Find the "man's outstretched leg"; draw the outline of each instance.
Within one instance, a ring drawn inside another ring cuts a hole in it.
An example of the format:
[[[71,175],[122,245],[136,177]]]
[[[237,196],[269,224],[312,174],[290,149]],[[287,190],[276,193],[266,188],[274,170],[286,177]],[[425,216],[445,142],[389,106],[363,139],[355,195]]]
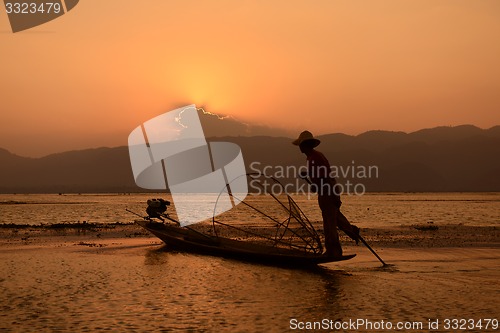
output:
[[[359,241],[359,236],[360,228],[350,223],[340,210],[338,210],[337,219],[337,224],[339,229],[346,233],[349,237],[355,241],[356,241],[356,245]]]

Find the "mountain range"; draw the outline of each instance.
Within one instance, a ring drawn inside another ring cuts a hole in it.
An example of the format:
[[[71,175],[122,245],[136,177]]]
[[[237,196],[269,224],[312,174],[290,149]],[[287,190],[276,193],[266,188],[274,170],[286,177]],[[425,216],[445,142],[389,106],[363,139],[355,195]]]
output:
[[[409,133],[384,131],[370,131],[359,135],[333,134],[318,136],[322,144],[318,147],[338,170],[349,170],[346,174],[339,174],[339,182],[362,183],[367,191],[402,191],[406,192],[437,191],[500,191],[500,125],[487,129],[481,129],[471,125],[452,127],[438,127]],[[134,183],[127,147],[89,149],[54,154],[39,158],[31,158],[18,156],[0,148],[0,193],[72,193],[95,192],[143,192]],[[212,136],[208,141],[219,141],[234,142],[241,147],[248,172],[268,166],[273,168],[291,166],[298,167],[305,164],[305,156],[300,153],[297,147],[291,144],[292,139],[285,137],[257,136]],[[375,170],[370,177],[355,177],[350,171],[371,167]]]

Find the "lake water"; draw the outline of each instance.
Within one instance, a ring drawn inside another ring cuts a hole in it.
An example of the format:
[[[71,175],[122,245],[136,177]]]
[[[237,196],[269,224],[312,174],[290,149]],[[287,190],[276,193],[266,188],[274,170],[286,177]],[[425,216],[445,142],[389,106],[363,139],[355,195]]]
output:
[[[381,323],[423,325],[420,329],[399,331],[428,332],[428,321],[440,320],[440,332],[452,332],[443,326],[446,319],[465,319],[475,321],[499,318],[499,249],[440,249],[436,251],[403,249],[394,249],[380,252],[385,260],[395,266],[385,269],[364,249],[357,249],[358,256],[349,262],[328,264],[317,270],[301,270],[271,267],[214,257],[165,251],[161,245],[135,241],[130,243],[124,241],[117,245],[97,249],[73,245],[48,248],[0,249],[0,332],[93,332],[97,331],[130,332],[290,332],[294,320],[304,323],[327,320],[341,323],[362,320]],[[388,331],[361,326],[353,329],[323,331],[365,332]],[[493,332],[491,325],[489,330],[472,329],[467,332]]]
[[[366,194],[362,196],[343,196],[342,210],[347,217],[362,228],[375,228],[408,225],[419,223],[461,224],[483,226],[499,225],[500,221],[500,193],[390,193],[388,194]],[[126,211],[127,208],[142,215],[145,211],[147,199],[158,197],[171,200],[171,196],[164,194],[137,194],[125,195],[103,194],[65,195],[25,195],[21,194],[13,195],[0,194],[0,223],[31,224],[71,223],[84,221],[106,223],[133,221],[137,217]],[[310,220],[320,221],[321,217],[315,197],[293,196]],[[248,196],[248,201],[260,208],[277,204],[269,195]],[[253,222],[246,214],[235,214],[234,219],[246,223]],[[168,211],[175,211],[173,205]],[[201,195],[197,195],[202,200],[206,199]]]
[[[500,284],[500,248],[498,243],[493,245],[455,248],[415,248],[410,245],[398,248],[377,248],[378,253],[392,266],[385,268],[363,247],[345,246],[345,253],[358,253],[355,258],[346,262],[330,263],[314,270],[279,268],[215,257],[169,251],[154,237],[98,239],[93,236],[81,243],[61,236],[44,243],[4,242],[0,249],[0,332],[266,332],[293,332],[303,325],[328,325],[315,331],[374,332],[400,331],[419,332],[498,332]],[[420,223],[495,226],[499,225],[500,197],[498,193],[460,193],[456,194],[371,194],[360,197],[344,197],[343,212],[360,226],[383,228]],[[0,223],[52,223],[85,221],[94,222],[129,222],[135,218],[124,210],[144,211],[144,201],[157,195],[136,194],[126,195],[0,195]],[[300,196],[297,201],[312,220],[319,219],[315,201]],[[269,197],[250,198],[265,206]],[[397,324],[414,328],[396,330]],[[344,326],[356,321],[360,326]],[[454,324],[465,329],[452,330]],[[99,247],[87,246],[99,241]]]

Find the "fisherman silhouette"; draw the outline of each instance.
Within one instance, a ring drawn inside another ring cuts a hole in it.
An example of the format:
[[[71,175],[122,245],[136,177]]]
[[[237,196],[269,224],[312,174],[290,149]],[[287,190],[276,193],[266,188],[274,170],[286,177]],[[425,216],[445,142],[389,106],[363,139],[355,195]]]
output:
[[[296,140],[292,144],[299,146],[301,152],[306,155],[307,165],[307,172],[299,175],[311,184],[311,190],[318,194],[318,203],[322,213],[323,223],[325,238],[325,246],[326,250],[325,255],[338,257],[342,255],[342,248],[340,244],[337,227],[358,243],[359,239],[359,229],[357,226],[350,224],[346,217],[340,212],[341,202],[340,195],[335,178],[330,175],[330,164],[326,157],[320,152],[314,149],[320,144],[320,140],[313,137],[312,133],[308,131],[303,131]]]

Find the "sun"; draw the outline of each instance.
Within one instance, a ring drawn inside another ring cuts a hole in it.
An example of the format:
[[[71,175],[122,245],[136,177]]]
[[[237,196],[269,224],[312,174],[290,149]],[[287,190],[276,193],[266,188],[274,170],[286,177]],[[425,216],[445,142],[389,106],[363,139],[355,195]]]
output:
[[[168,91],[168,95],[173,96],[181,103],[194,104],[198,107],[203,107],[205,111],[220,114],[227,114],[238,109],[237,97],[241,95],[238,91],[238,85],[229,68],[219,61],[208,59],[203,59],[203,63],[199,58],[191,58],[178,63],[175,68],[169,67],[162,73],[162,78],[159,78],[160,84]]]

